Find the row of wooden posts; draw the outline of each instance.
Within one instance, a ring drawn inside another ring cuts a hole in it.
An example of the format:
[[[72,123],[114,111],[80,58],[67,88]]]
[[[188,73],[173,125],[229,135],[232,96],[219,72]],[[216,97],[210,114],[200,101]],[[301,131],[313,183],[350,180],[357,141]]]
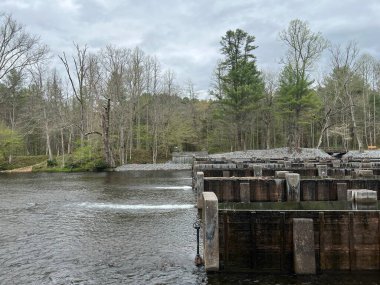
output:
[[[229,171],[236,168],[229,164],[225,169],[221,164],[216,167],[194,166],[194,187],[197,192],[197,206],[202,212],[204,263],[207,271],[243,271],[294,272],[298,274],[313,274],[326,270],[380,270],[380,212],[377,208],[380,192],[380,183],[373,174],[375,169],[357,168],[355,178],[333,179],[327,177],[330,167],[323,165],[317,166],[318,177],[302,179],[300,174],[276,169],[274,177],[263,177],[263,165],[253,165],[254,177],[231,177],[225,173],[224,177],[210,177],[206,170]],[[357,203],[376,203],[375,210],[357,211],[309,211],[283,210],[275,211],[231,210],[225,209],[219,210],[219,202],[234,202],[249,203],[257,201],[305,201],[307,200],[345,200]]]

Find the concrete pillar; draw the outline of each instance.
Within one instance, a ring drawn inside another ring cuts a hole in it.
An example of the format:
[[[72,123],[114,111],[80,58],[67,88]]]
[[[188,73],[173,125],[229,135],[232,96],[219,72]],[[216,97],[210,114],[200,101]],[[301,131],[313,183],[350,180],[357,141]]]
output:
[[[333,168],[339,168],[341,165],[341,161],[339,160],[332,160],[332,164]]]
[[[291,161],[284,161],[284,166],[286,169],[290,169],[291,167]]]
[[[285,176],[286,180],[287,196],[287,201],[300,201],[300,175],[295,173],[286,173]]]
[[[337,183],[337,200],[340,201],[347,201],[347,183]]]
[[[255,165],[253,166],[254,170],[254,176],[257,177],[261,177],[262,175],[262,167],[263,169],[262,165]]]
[[[360,166],[360,168],[365,169],[371,169],[372,167],[372,163],[370,162],[362,162]]]
[[[318,176],[321,177],[325,177],[329,176],[327,174],[327,165],[317,165],[318,172]]]
[[[197,198],[197,205],[198,209],[202,209],[203,205],[202,196],[203,191],[204,193],[204,173],[202,172],[197,172],[196,178],[196,182]]]
[[[314,168],[315,166],[315,164],[313,163],[305,163],[304,166],[306,168]]]
[[[240,202],[247,203],[251,202],[250,201],[250,184],[248,183],[240,183]]]
[[[226,170],[225,170],[221,173],[223,173],[223,177],[230,177],[230,171]]]
[[[313,220],[304,218],[293,218],[293,254],[294,270],[296,274],[316,274],[316,263],[315,258],[314,239]]]
[[[244,167],[244,163],[242,162],[238,162],[237,161],[236,166],[238,169],[243,169]]]
[[[284,179],[285,179],[285,175],[288,173],[291,173],[288,171],[275,171],[275,178]]]
[[[218,216],[218,200],[214,192],[204,192],[202,195],[204,204],[203,205],[202,217],[203,221],[204,245],[204,262],[206,271],[219,271],[219,239]]]
[[[373,170],[365,169],[355,169],[355,173],[357,177],[372,177],[373,175]]]

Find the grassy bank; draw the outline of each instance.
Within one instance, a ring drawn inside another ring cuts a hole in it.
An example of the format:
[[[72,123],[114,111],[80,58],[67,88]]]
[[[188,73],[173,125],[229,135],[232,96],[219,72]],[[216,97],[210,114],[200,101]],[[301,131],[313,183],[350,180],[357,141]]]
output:
[[[76,152],[72,154],[63,156],[57,156],[50,161],[46,155],[40,156],[16,156],[12,158],[12,162],[10,163],[4,160],[0,160],[0,171],[12,171],[17,172],[18,168],[22,172],[84,172],[91,171],[95,172],[108,170],[106,165],[101,155],[83,149],[81,152]],[[150,152],[143,150],[135,150],[132,154],[132,159],[128,160],[128,164],[143,164],[152,163]],[[165,162],[171,158],[159,157],[157,163]],[[24,171],[26,167],[31,167],[30,171]]]

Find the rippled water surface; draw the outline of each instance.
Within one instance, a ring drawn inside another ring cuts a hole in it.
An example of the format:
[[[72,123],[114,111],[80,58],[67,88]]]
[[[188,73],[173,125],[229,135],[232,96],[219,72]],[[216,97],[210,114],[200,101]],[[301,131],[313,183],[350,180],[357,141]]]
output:
[[[0,284],[249,284],[380,284],[380,274],[355,275],[321,276],[308,277],[232,274],[216,274],[207,276],[202,269],[197,269],[193,264],[196,247],[196,238],[192,225],[196,217],[195,196],[191,188],[190,172],[186,171],[166,172],[140,172],[53,174],[0,174]]]

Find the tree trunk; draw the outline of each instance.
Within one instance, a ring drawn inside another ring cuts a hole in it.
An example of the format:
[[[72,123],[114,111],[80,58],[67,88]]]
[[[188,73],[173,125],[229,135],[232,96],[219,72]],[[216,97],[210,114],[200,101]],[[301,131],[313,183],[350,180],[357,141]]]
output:
[[[65,167],[65,151],[64,138],[63,129],[62,127],[60,131],[61,135],[61,139],[62,155],[62,168]]]
[[[270,136],[271,122],[268,122],[266,125],[266,149],[270,149]]]
[[[120,154],[119,152],[120,158],[120,164],[125,164],[125,159],[126,151],[125,146],[126,148],[125,136],[125,132],[124,127],[122,124],[120,127],[120,140],[119,144],[120,148]]]
[[[107,105],[104,109],[102,115],[102,134],[104,151],[104,155],[106,164],[110,167],[114,167],[115,163],[113,158],[111,149],[110,145],[109,136],[110,106],[110,99],[107,100]]]
[[[358,148],[360,152],[363,148],[362,142],[358,132],[358,130],[355,117],[355,108],[351,94],[348,91],[346,86],[345,85],[346,93],[350,103],[350,113],[351,117],[352,129],[353,133],[356,138],[358,144]]]
[[[45,125],[46,141],[46,147],[49,159],[49,160],[53,160],[53,157],[51,147],[49,131],[48,121],[47,119],[46,110],[44,107],[44,113]]]
[[[158,137],[157,126],[154,126],[153,140],[152,155],[153,164],[156,164],[157,160],[158,148]]]

